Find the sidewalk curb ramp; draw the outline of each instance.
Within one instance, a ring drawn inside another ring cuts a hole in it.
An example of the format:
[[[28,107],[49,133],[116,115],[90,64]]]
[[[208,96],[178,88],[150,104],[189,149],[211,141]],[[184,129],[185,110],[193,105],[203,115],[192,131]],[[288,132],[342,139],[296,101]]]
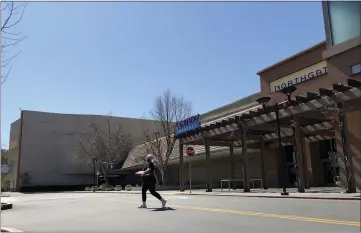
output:
[[[8,203],[1,203],[1,210],[6,210],[14,208],[13,207],[13,205]]]

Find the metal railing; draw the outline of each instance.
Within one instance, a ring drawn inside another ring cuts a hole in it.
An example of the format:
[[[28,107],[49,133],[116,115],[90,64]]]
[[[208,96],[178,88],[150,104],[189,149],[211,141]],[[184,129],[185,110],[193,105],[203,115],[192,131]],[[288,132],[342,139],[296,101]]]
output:
[[[223,191],[223,184],[224,182],[228,183],[228,189],[230,192],[231,188],[231,182],[242,182],[243,186],[245,182],[244,179],[222,179],[221,182],[221,191]],[[263,189],[263,184],[262,179],[250,179],[250,181],[252,184],[252,189],[255,189],[255,182],[259,181],[261,186],[261,189]]]

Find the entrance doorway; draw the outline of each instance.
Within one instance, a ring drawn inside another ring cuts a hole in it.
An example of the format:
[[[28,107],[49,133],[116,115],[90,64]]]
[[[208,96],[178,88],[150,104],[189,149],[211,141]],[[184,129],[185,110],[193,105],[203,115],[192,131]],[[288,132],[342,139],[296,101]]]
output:
[[[286,159],[287,173],[286,172],[288,184],[290,187],[294,187],[297,186],[297,175],[295,170],[296,160],[293,149],[293,145],[289,145],[284,147],[284,151]]]
[[[340,175],[338,174],[339,170],[339,167],[336,148],[336,144],[335,139],[330,139],[328,140],[324,140],[320,141],[319,145],[320,147],[319,152],[320,150],[320,158],[322,162],[323,171],[324,179],[324,184],[327,185],[333,185],[335,182],[336,177]]]

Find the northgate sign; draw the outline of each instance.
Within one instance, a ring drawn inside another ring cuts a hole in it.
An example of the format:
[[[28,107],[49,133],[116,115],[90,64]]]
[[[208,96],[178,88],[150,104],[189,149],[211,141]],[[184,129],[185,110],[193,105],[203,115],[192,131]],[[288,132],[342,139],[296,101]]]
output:
[[[301,70],[286,76],[280,79],[274,81],[270,83],[270,89],[271,93],[280,91],[281,90],[289,86],[291,86],[299,84],[307,81],[314,78],[327,74],[327,65],[326,61],[323,61],[318,63]]]

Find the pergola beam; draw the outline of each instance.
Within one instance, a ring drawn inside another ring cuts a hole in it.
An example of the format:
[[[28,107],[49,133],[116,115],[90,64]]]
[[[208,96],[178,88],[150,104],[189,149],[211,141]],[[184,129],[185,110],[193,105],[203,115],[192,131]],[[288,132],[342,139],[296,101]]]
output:
[[[316,136],[322,136],[335,137],[335,132],[332,130],[327,129],[318,131],[313,132],[309,132],[305,133],[304,134],[305,137]]]
[[[319,89],[320,93],[325,94],[324,96],[316,93],[307,93],[307,96],[308,102],[299,104],[295,106],[290,106],[285,103],[280,104],[279,115],[281,119],[293,115],[303,114],[309,112],[314,111],[320,108],[325,106],[329,106],[334,104],[334,100],[330,99],[331,98],[325,96],[331,95],[331,91],[337,102],[344,102],[352,100],[361,97],[361,92],[360,87],[355,87],[353,86],[358,86],[358,82],[348,80],[348,86],[354,87],[344,92],[339,92],[335,90]],[[238,119],[242,120],[247,128],[260,124],[269,122],[273,122],[275,119],[275,112],[265,113],[271,109],[271,108],[267,107],[262,110],[254,111],[243,114],[237,118],[233,121],[229,120],[225,126],[222,122],[219,128],[209,127],[204,127],[207,129],[201,129],[201,133],[207,131],[209,137],[211,137],[233,131],[238,127],[236,123]],[[192,132],[184,136],[185,138],[185,143],[195,140],[202,137],[202,135]],[[350,85],[351,82],[354,85]],[[282,106],[286,108],[282,109]]]
[[[275,132],[277,131],[277,125],[275,124],[264,123],[266,124],[254,125],[249,127],[249,129],[256,130],[270,131]],[[290,132],[292,131],[290,127],[285,126],[281,126],[281,131],[286,132]]]

